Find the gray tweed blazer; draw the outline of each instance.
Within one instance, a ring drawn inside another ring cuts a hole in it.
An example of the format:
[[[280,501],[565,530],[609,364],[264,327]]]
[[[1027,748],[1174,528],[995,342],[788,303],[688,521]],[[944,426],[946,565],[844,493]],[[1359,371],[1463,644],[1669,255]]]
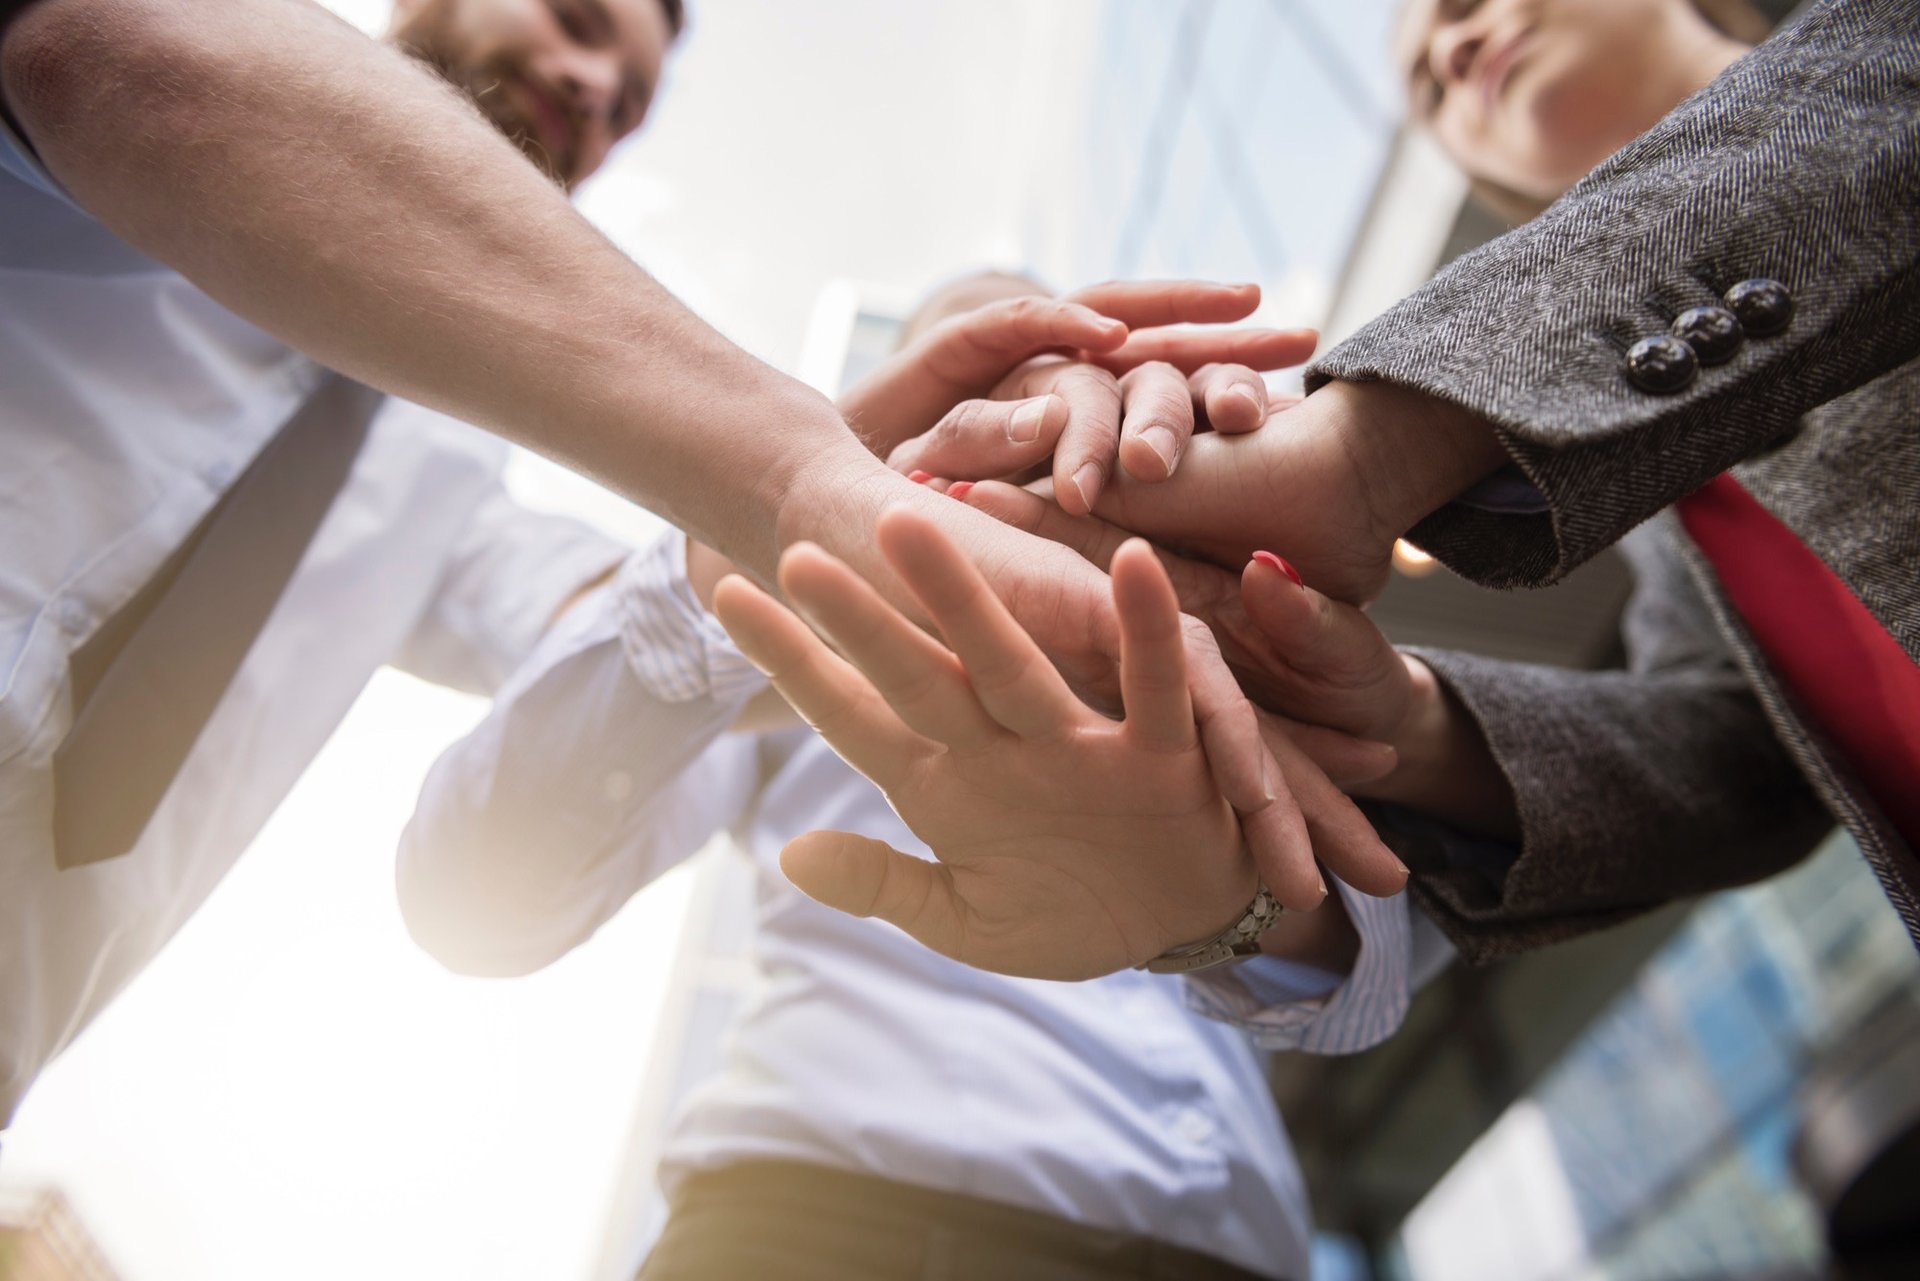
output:
[[[1309,389],[1332,378],[1394,381],[1460,404],[1491,420],[1516,464],[1548,500],[1540,516],[1501,515],[1453,503],[1417,525],[1410,536],[1472,581],[1503,587],[1547,585],[1726,468],[1825,561],[1918,663],[1920,636],[1920,0],[1825,0],[1603,165],[1536,220],[1464,257],[1313,366]],[[1482,959],[1562,939],[1677,897],[1763,877],[1799,857],[1834,819],[1850,830],[1920,943],[1920,861],[1862,789],[1853,771],[1774,679],[1704,561],[1669,515],[1629,547],[1640,587],[1627,619],[1630,671],[1580,674],[1435,653],[1428,659],[1480,722],[1520,801],[1522,853],[1500,884],[1415,857],[1417,895],[1469,958]],[[1754,276],[1783,282],[1795,302],[1791,324],[1773,337],[1745,339],[1735,355],[1672,395],[1642,391],[1624,370],[1627,348]]]

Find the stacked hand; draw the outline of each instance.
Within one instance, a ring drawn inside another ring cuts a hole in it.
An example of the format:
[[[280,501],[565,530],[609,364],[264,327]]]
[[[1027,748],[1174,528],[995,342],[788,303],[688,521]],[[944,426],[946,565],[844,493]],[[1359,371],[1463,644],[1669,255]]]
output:
[[[1430,672],[1402,659],[1346,600],[1366,599],[1383,581],[1392,540],[1427,494],[1372,487],[1351,427],[1384,390],[1343,388],[1273,417],[1258,370],[1301,359],[1312,343],[1306,332],[1160,330],[1161,323],[1242,317],[1258,294],[1207,285],[1104,286],[1071,299],[1013,299],[952,319],[925,335],[841,403],[871,448],[930,486],[894,483],[847,491],[788,527],[779,585],[846,658],[838,658],[772,599],[737,579],[715,594],[715,607],[739,641],[842,754],[879,784],[941,862],[930,865],[842,833],[804,838],[789,851],[789,874],[824,902],[890,919],[941,950],[988,967],[1062,976],[1102,972],[1216,931],[1244,908],[1256,873],[1289,907],[1316,907],[1326,893],[1314,859],[1366,892],[1395,893],[1406,875],[1337,786],[1364,788],[1400,770],[1392,748],[1435,688]],[[1242,573],[1124,543],[1124,533],[1088,509]],[[1141,655],[1151,653],[1158,678],[1181,691],[1141,701]],[[1221,656],[1221,646],[1252,693],[1286,715],[1254,715]],[[1275,543],[1332,596],[1307,588],[1293,566],[1252,550]],[[1470,442],[1456,450],[1462,468],[1489,468]],[[977,479],[1027,479],[1044,469],[1032,492]],[[942,648],[908,620],[937,625],[952,648]],[[1080,701],[1126,713],[1116,726]],[[1058,926],[1070,920],[1083,938],[1063,943]]]
[[[1171,475],[1200,412],[1216,431],[1251,431],[1267,419],[1267,392],[1259,371],[1295,366],[1310,354],[1316,338],[1311,329],[1169,329],[1169,325],[1243,320],[1259,302],[1258,288],[1190,282],[1138,282],[1101,284],[1058,299],[1036,295],[1002,300],[945,320],[842,398],[841,409],[871,448],[902,473],[921,471],[958,481],[1003,475],[1047,463],[1071,509],[1084,515],[1119,462],[1134,476],[1150,482]]]
[[[888,920],[935,950],[969,964],[1022,976],[1068,979],[1106,974],[1219,932],[1245,911],[1258,881],[1232,812],[1209,776],[1187,689],[1179,612],[1163,570],[1143,542],[1121,548],[1112,561],[1111,596],[1123,629],[1120,664],[1125,720],[1108,720],[1077,699],[974,568],[929,520],[904,510],[888,513],[877,529],[882,552],[946,640],[944,646],[921,631],[844,564],[809,544],[790,548],[781,561],[779,587],[820,633],[737,575],[719,583],[714,610],[740,647],[847,761],[874,782],[940,861],[925,862],[857,834],[818,832],[796,839],[783,854],[783,867],[798,886],[831,907]]]

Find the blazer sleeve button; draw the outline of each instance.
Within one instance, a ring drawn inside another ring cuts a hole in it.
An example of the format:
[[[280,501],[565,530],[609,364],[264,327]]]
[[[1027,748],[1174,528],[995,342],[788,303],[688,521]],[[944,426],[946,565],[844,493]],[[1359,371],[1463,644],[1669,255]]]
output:
[[[1693,349],[1687,342],[1668,334],[1646,337],[1634,344],[1627,353],[1625,362],[1628,379],[1640,390],[1654,394],[1668,394],[1682,390],[1692,382],[1698,370],[1699,361]]]
[[[1710,366],[1721,364],[1734,357],[1744,338],[1742,323],[1731,311],[1719,306],[1704,306],[1690,309],[1681,313],[1672,324],[1671,333],[1692,348],[1700,364]]]
[[[1738,283],[1727,291],[1724,300],[1738,319],[1746,334],[1755,337],[1767,337],[1785,330],[1792,317],[1794,308],[1792,296],[1783,284],[1767,278],[1752,278]]]

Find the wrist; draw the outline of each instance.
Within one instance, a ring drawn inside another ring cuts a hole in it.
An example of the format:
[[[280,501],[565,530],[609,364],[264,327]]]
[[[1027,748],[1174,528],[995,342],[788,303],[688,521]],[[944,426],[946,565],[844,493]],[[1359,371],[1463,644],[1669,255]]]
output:
[[[1382,779],[1353,788],[1353,794],[1414,809],[1468,831],[1509,839],[1521,838],[1516,796],[1477,719],[1443,683],[1433,668],[1415,656],[1402,654],[1412,688],[1407,715],[1389,739],[1398,754],[1396,768]]]
[[[831,548],[849,525],[869,533],[896,480],[902,487],[912,487],[866,448],[825,400],[801,408],[817,419],[823,410],[832,417],[832,430],[806,423],[803,429],[780,432],[782,446],[759,463],[753,498],[756,512],[771,512],[770,537],[755,545],[753,557],[737,552],[732,557],[743,570],[771,583],[781,552],[799,541],[813,541]]]
[[[1493,425],[1467,409],[1419,391],[1387,383],[1334,381],[1314,394],[1333,397],[1336,427],[1361,486],[1361,500],[1372,519],[1374,536],[1390,542],[1509,461]]]
[[[1284,914],[1260,939],[1261,954],[1315,967],[1331,974],[1350,974],[1359,957],[1360,937],[1338,893],[1330,894],[1319,908],[1311,912]]]
[[[1449,746],[1458,736],[1452,723],[1456,711],[1433,669],[1417,657],[1400,652],[1399,659],[1407,671],[1409,694],[1406,710],[1398,725],[1382,737],[1395,748],[1396,765],[1393,771],[1375,783],[1355,789],[1373,798],[1407,805],[1432,791],[1438,770],[1449,754]]]

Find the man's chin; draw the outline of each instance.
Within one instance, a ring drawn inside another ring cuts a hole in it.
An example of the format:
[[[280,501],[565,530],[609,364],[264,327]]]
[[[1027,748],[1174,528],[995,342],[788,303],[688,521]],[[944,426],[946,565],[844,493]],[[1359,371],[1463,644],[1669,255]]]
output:
[[[516,146],[543,175],[563,188],[571,189],[572,183],[566,169],[552,157],[551,153],[535,139],[530,131],[512,138]]]
[[[569,165],[556,158],[540,141],[540,131],[519,112],[502,90],[509,73],[496,65],[476,67],[449,54],[442,42],[426,38],[423,32],[395,33],[392,38],[397,45],[438,75],[477,108],[484,118],[543,174],[561,186],[570,188]]]
[[[519,117],[506,102],[494,93],[476,100],[488,121],[548,179],[564,187],[570,187],[566,166],[541,142],[538,130],[529,122]]]

